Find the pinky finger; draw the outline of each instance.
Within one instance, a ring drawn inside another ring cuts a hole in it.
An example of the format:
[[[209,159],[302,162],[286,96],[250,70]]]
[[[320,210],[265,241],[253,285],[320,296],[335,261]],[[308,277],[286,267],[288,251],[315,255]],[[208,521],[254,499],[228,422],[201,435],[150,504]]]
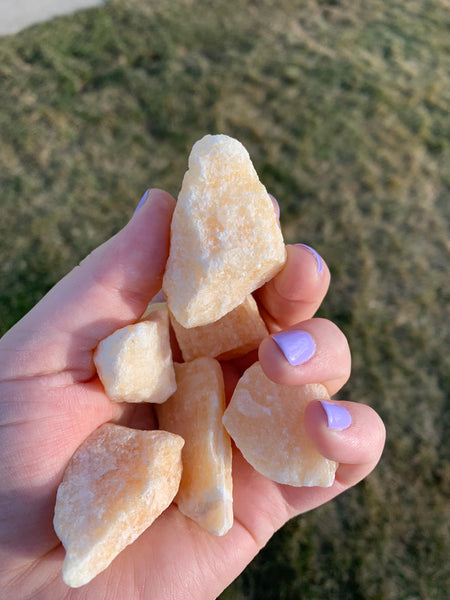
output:
[[[365,477],[374,469],[380,458],[384,447],[386,433],[384,423],[376,412],[367,405],[351,402],[339,402],[331,400],[324,403],[317,401],[311,402],[306,409],[304,418],[306,432],[320,453],[324,456],[339,463],[336,475],[336,482],[346,488],[353,486]]]

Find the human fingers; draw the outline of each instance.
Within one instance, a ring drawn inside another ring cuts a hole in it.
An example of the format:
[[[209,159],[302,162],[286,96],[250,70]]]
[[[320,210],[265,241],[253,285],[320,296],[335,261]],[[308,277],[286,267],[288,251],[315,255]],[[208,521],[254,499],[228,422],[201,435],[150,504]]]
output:
[[[337,479],[333,486],[326,488],[300,488],[277,484],[255,471],[235,448],[233,460],[233,479],[234,525],[225,536],[213,536],[182,515],[173,505],[158,518],[153,525],[118,557],[114,565],[122,583],[129,576],[132,586],[137,574],[142,588],[151,590],[154,597],[164,597],[170,588],[173,597],[215,599],[239,574],[275,532],[292,517],[318,506],[334,497],[349,487],[349,483]],[[374,467],[382,449],[383,439],[383,428],[374,412],[354,403],[344,403],[353,420],[346,430],[330,429],[328,425],[326,414],[319,403],[319,414],[309,410],[305,423],[306,433],[334,460],[341,458],[352,459],[355,471],[363,463],[365,475]],[[91,582],[93,598],[95,586],[113,579],[111,570],[100,575]],[[310,407],[317,408],[313,400]],[[325,442],[328,435],[332,441]]]
[[[236,521],[248,531],[261,547],[265,544],[274,532],[293,517],[313,509],[329,501],[349,488],[371,473],[381,457],[385,441],[385,430],[383,422],[376,412],[367,406],[358,403],[329,401],[327,403],[337,407],[337,412],[333,415],[331,411],[327,413],[321,401],[312,401],[304,412],[304,431],[312,441],[320,453],[327,458],[339,463],[334,482],[330,487],[297,487],[271,482],[255,471],[238,452],[234,464],[234,507]]]
[[[345,336],[335,324],[325,319],[315,318],[303,322],[265,338],[261,343],[259,349],[259,360],[266,375],[274,382],[287,385],[301,385],[309,383],[321,383],[326,386],[330,395],[336,393],[346,382],[350,376],[351,366],[351,359],[350,350]]]
[[[366,405],[352,402],[324,401],[317,400],[310,403],[305,410],[304,419],[304,427],[307,434],[319,452],[325,457],[338,463],[335,480],[330,488],[308,488],[297,489],[284,486],[281,491],[290,508],[293,515],[315,508],[353,486],[371,473],[379,461],[383,452],[386,436],[385,426],[381,418],[373,409]]]
[[[380,458],[384,445],[386,432],[383,422],[377,413],[370,407],[366,405],[352,402],[316,401],[309,404],[304,414],[305,429],[319,452],[324,456],[339,463],[336,479],[339,483],[347,487],[353,486],[371,472]]]
[[[174,199],[164,191],[155,189],[147,192],[138,210],[124,228],[113,237],[95,250],[67,275],[17,324],[3,337],[0,351],[3,357],[0,378],[19,377],[69,371],[77,380],[89,379],[94,372],[91,351],[101,339],[121,327],[135,320],[142,314],[150,300],[160,288],[169,248],[169,235],[170,223],[175,203]]]
[[[287,258],[285,265],[281,271],[270,281],[261,288],[255,294],[259,302],[264,317],[270,331],[276,331],[290,326],[296,323],[310,318],[315,314],[327,292],[330,281],[330,272],[325,262],[315,250],[304,244],[286,245]]]

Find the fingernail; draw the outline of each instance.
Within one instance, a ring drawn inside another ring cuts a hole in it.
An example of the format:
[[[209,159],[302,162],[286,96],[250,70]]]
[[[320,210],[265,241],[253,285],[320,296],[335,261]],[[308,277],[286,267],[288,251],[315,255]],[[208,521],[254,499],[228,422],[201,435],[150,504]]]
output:
[[[275,207],[277,211],[277,216],[279,220],[280,217],[280,208],[278,202],[275,197],[271,194],[269,193],[270,198],[271,198],[274,203]]]
[[[314,255],[317,265],[318,273],[321,274],[323,270],[323,262],[321,257],[314,249],[309,246],[305,244],[296,244],[297,246],[301,246],[305,248]]]
[[[326,413],[328,424],[328,428],[332,429],[341,430],[348,428],[351,425],[352,421],[350,413],[341,405],[328,402],[321,400],[320,401]]]
[[[149,190],[146,190],[146,191],[139,202],[133,214],[133,215],[142,207],[146,200],[148,196]]]
[[[312,357],[315,351],[315,344],[313,338],[308,332],[300,330],[289,330],[272,336],[272,337],[279,347],[287,360],[292,366],[296,366],[302,364]]]

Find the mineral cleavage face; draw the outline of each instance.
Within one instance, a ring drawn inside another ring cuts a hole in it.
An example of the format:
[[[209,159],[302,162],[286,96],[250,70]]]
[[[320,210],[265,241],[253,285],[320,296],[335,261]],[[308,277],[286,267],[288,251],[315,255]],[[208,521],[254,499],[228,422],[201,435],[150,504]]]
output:
[[[144,402],[159,403],[164,401],[175,391],[176,387],[170,343],[168,310],[166,303],[159,303],[150,306],[139,322],[120,328],[99,343],[94,353],[94,362],[100,379],[109,398],[114,401],[135,403]]]
[[[273,481],[298,487],[303,486],[313,486],[328,487],[333,485],[337,463],[321,456],[304,431],[303,416],[307,404],[314,399],[329,399],[326,387],[320,384],[312,384],[300,386],[290,386],[277,384],[267,379],[258,361],[245,371],[238,383],[223,418],[225,427],[247,461],[259,472]]]
[[[172,221],[170,253],[163,281],[163,290],[167,299],[170,311],[181,325],[186,328],[205,325],[218,320],[244,301],[247,296],[273,277],[282,267],[286,259],[286,250],[271,199],[258,177],[247,151],[239,141],[224,135],[208,135],[194,144],[189,159],[189,168],[185,175]]]
[[[160,428],[179,434],[185,441],[182,455],[183,473],[179,489],[175,501],[180,511],[211,533],[223,536],[233,524],[232,487],[231,462],[232,458],[231,441],[222,424],[222,419],[225,408],[225,395],[222,371],[219,362],[209,357],[202,357],[186,363],[175,364],[177,391],[164,403],[155,407]]]
[[[132,542],[169,506],[178,490],[182,470],[181,451],[185,441],[177,435],[162,431],[140,431],[113,424],[107,423],[95,431],[78,449],[70,461],[58,490],[55,508],[54,523],[55,531],[62,542],[66,552],[62,573],[64,582],[71,587],[78,587],[87,583],[106,568],[121,551]]]
[[[262,340],[268,335],[268,330],[258,310],[257,304],[252,295],[248,295],[244,302],[215,322],[207,325],[190,328],[184,328],[176,321],[175,317],[171,316],[171,321],[184,361],[189,361],[202,356],[208,356],[224,360],[228,360],[242,356],[257,348]]]

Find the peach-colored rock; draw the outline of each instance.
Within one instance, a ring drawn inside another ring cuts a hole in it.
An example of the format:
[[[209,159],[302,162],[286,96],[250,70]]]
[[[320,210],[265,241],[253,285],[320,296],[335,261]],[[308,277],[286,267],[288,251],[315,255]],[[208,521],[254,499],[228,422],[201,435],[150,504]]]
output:
[[[153,299],[148,305],[146,309],[142,315],[139,321],[150,320],[156,318],[160,319],[164,324],[164,330],[166,330],[168,310],[167,304],[161,291],[154,297],[158,299]]]
[[[247,461],[259,472],[273,481],[294,486],[318,486],[327,487],[333,484],[337,463],[320,455],[304,431],[303,416],[307,404],[314,399],[328,399],[329,395],[324,385],[318,384],[291,386],[277,384],[268,379],[257,361],[246,371],[238,382],[229,405],[226,410],[223,419],[225,427]]]
[[[170,341],[168,309],[166,303],[159,303],[149,307],[140,322],[119,329],[99,343],[94,355],[94,361],[100,379],[109,398],[119,402],[146,402],[157,403],[164,402],[176,389]]]
[[[247,151],[241,143],[225,135],[207,135],[193,146],[189,159],[189,168],[185,175],[172,221],[170,253],[163,281],[163,289],[171,312],[182,326],[188,328],[205,325],[218,320],[244,301],[247,296],[274,276],[284,265],[286,253],[282,235],[271,199],[257,175]]]
[[[241,356],[257,348],[264,337],[268,336],[268,331],[264,322],[259,313],[256,301],[250,294],[244,302],[220,319],[210,324],[192,328],[185,328],[177,322],[174,316],[170,315],[172,325],[184,360],[189,361],[202,356],[215,357],[222,360],[227,360]]]
[[[160,428],[176,433],[185,439],[185,445],[182,452],[183,472],[179,490],[175,500],[180,511],[211,533],[223,536],[233,524],[231,460],[231,441],[222,424],[222,418],[225,407],[225,398],[222,371],[219,363],[214,358],[202,357],[187,363],[175,364],[177,387],[175,394],[164,403],[155,407]]]
[[[78,449],[70,461],[58,490],[55,508],[54,525],[57,534],[66,550],[66,555],[63,565],[63,579],[68,586],[77,587],[84,585],[106,568],[121,551],[138,537],[171,503],[178,489],[182,471],[181,452],[184,442],[180,436],[162,431],[139,431],[113,424],[105,424],[93,433]]]

